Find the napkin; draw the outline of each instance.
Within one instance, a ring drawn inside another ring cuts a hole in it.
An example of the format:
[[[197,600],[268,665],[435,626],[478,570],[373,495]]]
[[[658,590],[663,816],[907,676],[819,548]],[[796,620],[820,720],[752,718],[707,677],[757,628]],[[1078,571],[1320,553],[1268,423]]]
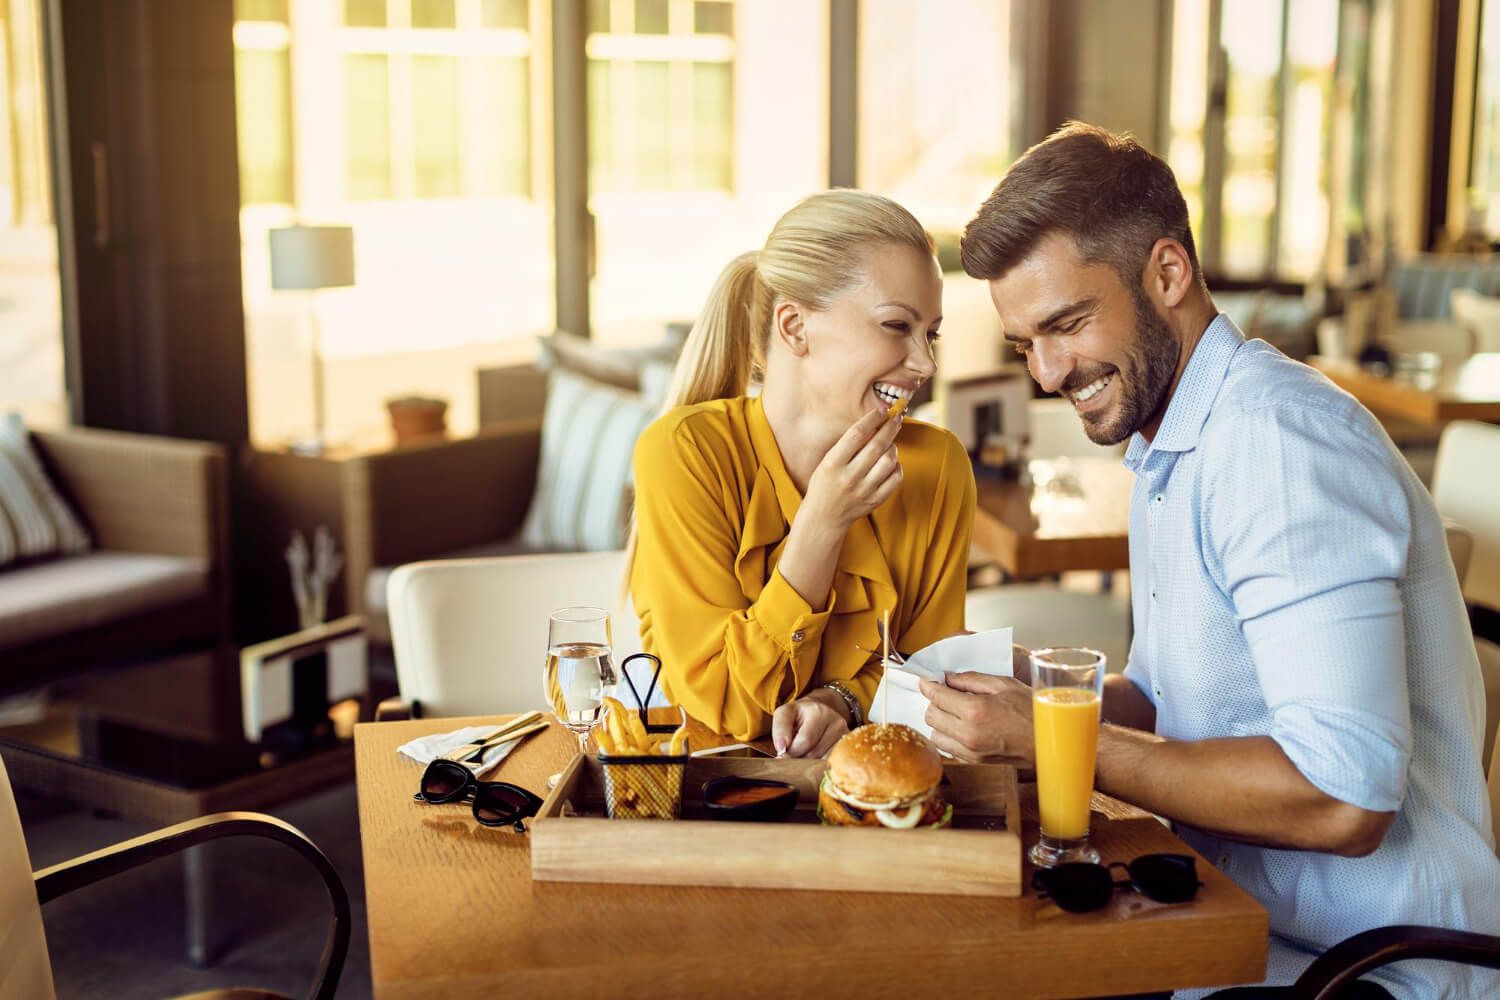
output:
[[[927,678],[943,683],[945,672],[969,671],[1005,677],[1012,676],[1013,628],[1007,627],[964,635],[957,635],[936,642],[915,653],[902,664],[890,664],[885,671],[871,706],[869,721],[879,723],[903,723],[930,737],[932,732],[924,717],[930,701],[919,690],[919,678]]]
[[[495,731],[499,726],[491,724],[465,727],[451,732],[420,737],[397,747],[398,751],[424,766],[445,753]],[[488,747],[480,761],[466,764],[479,776],[496,767],[525,737]]]

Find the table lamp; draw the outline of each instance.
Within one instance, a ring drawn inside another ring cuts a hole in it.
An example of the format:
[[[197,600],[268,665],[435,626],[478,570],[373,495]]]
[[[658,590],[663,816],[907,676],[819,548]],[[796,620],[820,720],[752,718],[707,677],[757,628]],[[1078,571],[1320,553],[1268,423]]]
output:
[[[294,226],[269,230],[272,290],[301,290],[313,292],[327,288],[355,285],[353,228],[348,226]],[[315,303],[311,319],[311,341],[314,423],[312,439],[295,445],[293,450],[320,453],[325,445],[325,390],[319,319]]]

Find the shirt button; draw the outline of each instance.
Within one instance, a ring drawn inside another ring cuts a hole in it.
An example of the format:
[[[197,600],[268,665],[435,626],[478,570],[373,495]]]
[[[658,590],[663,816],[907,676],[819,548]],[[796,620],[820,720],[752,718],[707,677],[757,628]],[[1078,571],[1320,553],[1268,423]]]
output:
[[[1164,494],[1158,494],[1154,496],[1154,501],[1159,504],[1164,502]]]
[[[1155,589],[1156,588],[1152,588],[1150,592],[1150,596],[1153,600],[1157,597],[1157,593]]]
[[[1155,695],[1158,699],[1162,698],[1162,690],[1158,687],[1154,687],[1153,691]]]
[[[803,641],[805,634],[803,630],[797,630],[793,632],[791,637],[794,642],[799,642]]]
[[[1230,862],[1230,857],[1226,854],[1221,854],[1217,861],[1217,866],[1222,869],[1226,868]]]

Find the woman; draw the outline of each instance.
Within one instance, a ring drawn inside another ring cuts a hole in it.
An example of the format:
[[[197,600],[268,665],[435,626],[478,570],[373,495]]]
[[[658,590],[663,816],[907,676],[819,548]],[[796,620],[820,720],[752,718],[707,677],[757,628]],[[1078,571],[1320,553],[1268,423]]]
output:
[[[887,414],[896,400],[907,400],[934,372],[933,349],[941,317],[941,278],[929,236],[911,214],[887,198],[843,189],[806,198],[778,222],[761,251],[734,259],[719,278],[678,362],[667,411],[642,434],[635,451],[636,543],[628,581],[646,649],[662,657],[665,693],[706,725],[744,740],[770,734],[779,754],[822,757],[849,728],[862,722],[880,678],[881,620],[890,612],[892,648],[910,652],[963,628],[963,606],[975,491],[972,471],[962,446],[945,430]],[[757,373],[762,387],[758,398],[745,395]]]

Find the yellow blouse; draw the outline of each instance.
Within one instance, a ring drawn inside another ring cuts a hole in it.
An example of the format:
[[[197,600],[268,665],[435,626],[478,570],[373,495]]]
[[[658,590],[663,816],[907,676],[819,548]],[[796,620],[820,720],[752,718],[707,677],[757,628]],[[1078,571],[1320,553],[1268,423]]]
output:
[[[867,709],[880,678],[878,622],[889,608],[894,648],[909,653],[964,628],[966,573],[975,502],[975,485],[969,459],[954,435],[930,425],[908,419],[897,438],[904,479],[898,491],[870,515],[856,522],[845,539],[824,611],[817,612],[779,575],[777,562],[802,498],[789,476],[759,398],[733,398],[677,408],[647,427],[633,453],[638,541],[629,583],[645,649],[661,657],[664,692],[695,718],[719,732],[747,740],[767,734],[775,707],[831,680],[843,681]]]

